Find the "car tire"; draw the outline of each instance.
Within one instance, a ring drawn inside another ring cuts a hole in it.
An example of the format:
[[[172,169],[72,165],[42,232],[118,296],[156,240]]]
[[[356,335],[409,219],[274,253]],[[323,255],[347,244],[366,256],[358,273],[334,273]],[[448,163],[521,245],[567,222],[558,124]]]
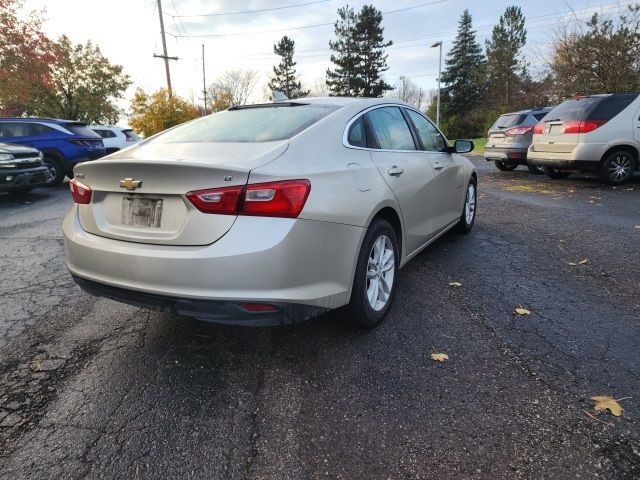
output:
[[[400,258],[397,237],[393,228],[385,219],[375,218],[366,232],[358,258],[348,311],[350,315],[351,322],[358,327],[370,329],[376,327],[382,322],[391,306],[395,295],[398,265]],[[392,256],[388,259],[388,253],[392,251]]]
[[[472,177],[468,185],[465,197],[462,213],[459,221],[454,228],[459,233],[465,234],[471,231],[475,222],[477,202],[477,181]]]
[[[494,163],[497,169],[501,171],[511,171],[515,170],[518,166],[518,164],[504,163],[506,162],[496,160]]]
[[[635,163],[635,160],[632,153],[627,150],[616,150],[607,156],[602,163],[598,175],[600,180],[604,183],[612,185],[621,185],[627,182],[633,175]]]
[[[537,165],[532,165],[528,164],[527,167],[530,173],[537,175],[543,175],[547,172],[545,172],[545,167]]]
[[[35,187],[23,187],[19,188],[16,188],[12,190],[9,191],[10,194],[16,196],[21,196],[30,193],[33,189]]]
[[[570,172],[559,170],[553,167],[545,167],[545,172],[548,177],[555,180],[558,179],[564,179],[570,176],[572,172]]]
[[[44,157],[44,163],[49,171],[50,180],[45,184],[48,186],[56,186],[61,185],[64,179],[65,175],[61,163],[56,159],[49,157]]]

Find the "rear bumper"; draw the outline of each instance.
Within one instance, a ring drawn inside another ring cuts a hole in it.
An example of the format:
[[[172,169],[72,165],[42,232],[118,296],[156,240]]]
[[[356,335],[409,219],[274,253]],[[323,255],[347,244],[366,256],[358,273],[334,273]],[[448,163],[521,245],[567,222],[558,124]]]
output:
[[[534,142],[528,150],[528,162],[533,165],[545,166],[559,168],[581,170],[595,170],[599,168],[600,161],[608,147],[607,144],[595,143],[578,143],[571,152],[552,152],[536,151],[536,145]]]
[[[517,163],[521,165],[527,165],[527,148],[507,148],[491,147],[489,148],[485,148],[484,158],[488,161],[499,161],[513,163]]]
[[[103,284],[72,275],[75,282],[85,291],[93,295],[107,298],[124,303],[144,308],[148,308],[178,315],[196,318],[202,320],[217,323],[251,326],[275,326],[301,322],[319,315],[329,310],[328,308],[299,304],[271,303],[275,310],[266,312],[252,312],[244,308],[238,303],[224,301],[182,298],[130,290]]]
[[[285,304],[300,304],[302,313],[292,309],[294,318],[308,318],[307,307],[319,307],[310,310],[313,314],[345,305],[349,300],[357,256],[364,232],[362,227],[327,222],[296,219],[249,217],[241,216],[224,236],[211,245],[196,246],[153,245],[110,239],[88,233],[83,230],[78,220],[77,206],[72,206],[64,221],[63,228],[67,265],[74,276],[100,284],[155,297],[167,297],[181,300],[171,308],[184,310],[185,301],[190,305],[206,304],[211,306],[210,302]],[[282,307],[286,314],[290,309]],[[224,315],[229,311],[225,306]],[[202,312],[197,307],[195,313]]]
[[[8,169],[3,169],[0,172],[0,192],[5,192],[28,187],[36,187],[46,184],[48,168],[44,167],[39,167],[12,171]]]

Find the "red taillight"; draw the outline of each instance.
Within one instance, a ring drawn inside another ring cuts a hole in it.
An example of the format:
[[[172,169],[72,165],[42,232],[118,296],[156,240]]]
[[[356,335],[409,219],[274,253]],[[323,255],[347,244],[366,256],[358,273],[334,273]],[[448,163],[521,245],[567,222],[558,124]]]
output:
[[[80,204],[89,204],[91,200],[92,192],[91,188],[81,183],[74,179],[72,179],[69,184],[73,199],[75,203]]]
[[[604,120],[584,120],[582,121],[576,121],[566,122],[564,126],[564,134],[574,134],[587,133],[591,132],[595,130],[607,122]]]
[[[533,133],[536,134],[543,134],[544,130],[544,122],[538,122],[533,129]]]
[[[240,215],[267,216],[297,218],[304,206],[311,187],[309,180],[290,180],[285,181],[256,184],[246,186],[240,211]]]
[[[309,180],[285,180],[287,181],[272,182],[214,189],[200,190],[187,193],[186,196],[197,209],[205,213],[235,215],[263,216],[297,218],[305,205],[311,186]]]
[[[243,190],[243,186],[234,186],[214,189],[210,189],[194,191],[187,193],[186,196],[193,205],[199,210],[204,213],[230,215],[238,215],[238,201]]]
[[[251,303],[245,303],[243,304],[239,304],[240,307],[247,311],[252,312],[273,312],[278,311],[278,308],[272,305],[267,304]]]
[[[534,126],[528,126],[526,127],[523,126],[519,127],[515,127],[507,129],[506,132],[509,135],[523,135],[534,130]]]

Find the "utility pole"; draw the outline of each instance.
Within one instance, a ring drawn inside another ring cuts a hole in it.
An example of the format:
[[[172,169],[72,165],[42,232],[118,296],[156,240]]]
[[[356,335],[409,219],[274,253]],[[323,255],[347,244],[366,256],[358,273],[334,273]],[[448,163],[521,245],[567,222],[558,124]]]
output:
[[[178,60],[178,57],[172,57],[168,56],[166,42],[165,33],[161,0],[157,0],[158,10],[159,14],[163,51],[163,55],[154,54],[154,57],[164,59],[166,72],[167,86],[169,97],[170,99],[172,96],[172,90],[169,64],[169,60]]]
[[[207,97],[206,84],[205,63],[205,53],[204,55],[205,47],[203,43],[202,46],[202,64],[203,86],[204,108],[204,114],[207,115]]]
[[[437,101],[436,124],[439,128],[440,116],[440,106],[441,86],[441,82],[442,60],[442,41],[440,41],[435,43],[430,47],[434,48],[439,47],[439,65],[438,80]]]

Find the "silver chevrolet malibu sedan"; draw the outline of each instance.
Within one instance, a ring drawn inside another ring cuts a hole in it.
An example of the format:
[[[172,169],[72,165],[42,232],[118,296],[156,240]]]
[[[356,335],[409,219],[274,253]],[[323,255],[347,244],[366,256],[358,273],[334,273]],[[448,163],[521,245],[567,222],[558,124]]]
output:
[[[349,318],[359,326],[373,328],[383,320],[394,300],[399,269],[439,236],[453,228],[462,233],[470,231],[475,220],[477,175],[471,163],[459,154],[473,150],[471,141],[458,140],[453,147],[426,116],[405,104],[385,99],[334,98],[315,98],[240,106],[177,126],[101,160],[76,165],[70,186],[74,203],[63,223],[67,265],[75,281],[89,293],[128,303],[220,323],[263,325],[297,322],[346,305]]]

